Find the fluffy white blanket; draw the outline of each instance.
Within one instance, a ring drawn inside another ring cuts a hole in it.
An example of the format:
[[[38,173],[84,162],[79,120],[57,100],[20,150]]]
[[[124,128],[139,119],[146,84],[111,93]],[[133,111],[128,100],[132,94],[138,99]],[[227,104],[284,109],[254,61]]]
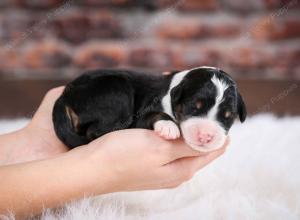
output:
[[[88,198],[68,204],[61,210],[46,210],[41,218],[45,220],[59,219],[64,220],[76,220],[89,219],[112,220],[116,219],[121,220],[144,219],[154,220],[179,219],[199,220],[222,219],[226,220],[239,219],[245,220],[249,219],[296,220],[300,219],[300,117],[287,117],[279,119],[270,115],[258,115],[249,119],[243,124],[236,123],[231,130],[231,144],[227,151],[222,157],[203,169],[188,183],[174,190],[166,190],[126,193],[118,193],[102,196],[96,200]],[[15,129],[24,125],[26,120],[0,122],[0,133]]]

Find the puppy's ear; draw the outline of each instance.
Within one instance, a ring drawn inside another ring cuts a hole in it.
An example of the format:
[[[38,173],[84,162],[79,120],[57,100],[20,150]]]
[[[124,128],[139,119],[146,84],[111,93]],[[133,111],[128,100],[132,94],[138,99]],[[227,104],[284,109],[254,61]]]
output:
[[[71,123],[72,127],[74,130],[74,131],[78,133],[79,131],[79,118],[77,114],[75,113],[73,109],[68,106],[65,106],[65,108],[66,114]]]
[[[172,89],[170,93],[171,99],[171,101],[172,105],[177,103],[179,100],[181,96],[182,92],[182,85],[178,85]]]
[[[238,91],[237,96],[237,109],[239,116],[240,121],[243,122],[244,122],[247,116],[247,112],[245,104],[242,98],[242,97]]]

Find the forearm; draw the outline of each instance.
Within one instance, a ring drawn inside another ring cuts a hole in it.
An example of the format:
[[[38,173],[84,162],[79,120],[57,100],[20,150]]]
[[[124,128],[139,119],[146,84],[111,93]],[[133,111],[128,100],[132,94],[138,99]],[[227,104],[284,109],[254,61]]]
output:
[[[0,167],[0,177],[1,181],[0,188],[0,213],[4,214],[10,211],[18,216],[28,215],[29,213],[36,214],[42,211],[43,208],[51,208],[56,207],[66,202],[80,198],[86,195],[91,195],[96,193],[100,193],[101,183],[96,187],[92,180],[96,178],[89,178],[96,174],[94,174],[89,171],[88,163],[85,163],[84,153],[69,152],[57,157],[50,159],[19,164]],[[103,194],[105,191],[105,187],[103,187]],[[103,184],[104,186],[108,184]]]
[[[11,133],[0,135],[0,165],[4,165],[21,162],[18,160],[21,158],[24,160],[31,160],[30,155],[29,154],[27,158],[21,157],[21,156],[26,154],[26,150],[28,152],[29,150],[28,145],[29,147],[28,139],[23,135],[23,131],[19,130]]]
[[[49,137],[49,132],[42,129],[32,129],[28,126],[22,129],[11,133],[0,135],[0,165],[6,165],[18,163],[49,158],[68,151],[68,148],[61,143],[53,137]]]

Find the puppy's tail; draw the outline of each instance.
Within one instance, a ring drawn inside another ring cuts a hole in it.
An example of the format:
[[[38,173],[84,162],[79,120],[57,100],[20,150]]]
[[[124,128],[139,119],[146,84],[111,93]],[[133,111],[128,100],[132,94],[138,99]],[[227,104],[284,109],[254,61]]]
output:
[[[63,97],[60,97],[56,102],[53,109],[53,119],[54,129],[58,137],[64,144],[70,148],[73,148],[89,143],[89,141],[86,136],[81,136],[76,133],[73,128],[72,123],[69,117],[68,118],[65,106],[66,107],[63,100]]]

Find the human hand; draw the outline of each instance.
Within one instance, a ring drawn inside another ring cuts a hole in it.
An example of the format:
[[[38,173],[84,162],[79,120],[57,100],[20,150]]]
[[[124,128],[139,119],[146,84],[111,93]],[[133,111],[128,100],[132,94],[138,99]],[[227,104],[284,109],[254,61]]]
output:
[[[25,132],[29,137],[31,136],[32,143],[31,147],[31,151],[33,159],[41,159],[51,157],[58,154],[68,151],[68,149],[58,138],[55,133],[52,120],[52,112],[55,102],[62,93],[64,89],[64,86],[62,86],[49,90],[45,96],[41,104],[28,125],[24,128]]]
[[[181,139],[170,141],[165,140],[157,135],[153,131],[141,129],[128,129],[110,133],[92,142],[83,148],[73,149],[80,151],[84,150],[86,154],[80,158],[85,158],[85,166],[90,177],[92,191],[97,194],[120,191],[132,191],[152,189],[171,188],[175,187],[188,180],[200,169],[224,153],[229,142],[228,139],[222,148],[209,153],[201,153],[192,149]]]
[[[0,156],[4,156],[4,159],[0,157],[0,164],[9,164],[35,160],[31,162],[0,167],[0,176],[3,176],[0,189],[0,213],[5,213],[8,208],[19,216],[26,216],[30,213],[36,214],[41,212],[45,207],[50,208],[56,207],[62,203],[81,198],[85,195],[96,195],[113,192],[168,188],[175,187],[188,180],[193,176],[195,172],[203,167],[222,154],[227,146],[228,142],[221,149],[208,153],[201,153],[190,148],[180,139],[172,141],[168,141],[161,138],[152,131],[143,129],[131,129],[112,132],[103,136],[84,146],[76,148],[64,154],[68,149],[59,141],[55,134],[52,123],[52,109],[55,101],[64,89],[61,87],[48,92],[32,120],[24,129],[10,134],[0,136]]]
[[[0,164],[10,164],[42,159],[48,158],[64,152],[68,151],[68,148],[58,139],[56,135],[53,127],[52,116],[52,110],[55,102],[62,92],[65,87],[58,87],[48,91],[43,100],[41,104],[31,120],[27,126],[22,129],[12,133],[2,136],[1,135],[0,147],[4,153],[1,156],[5,158],[0,158]]]

